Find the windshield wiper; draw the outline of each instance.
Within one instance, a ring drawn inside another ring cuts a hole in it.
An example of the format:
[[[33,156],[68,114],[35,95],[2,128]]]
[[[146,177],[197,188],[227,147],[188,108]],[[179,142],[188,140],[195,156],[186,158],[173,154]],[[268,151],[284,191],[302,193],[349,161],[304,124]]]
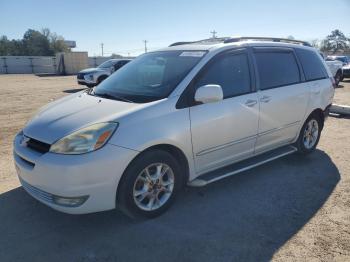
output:
[[[109,99],[122,101],[131,103],[135,103],[134,102],[130,100],[123,97],[118,96],[109,94],[107,93],[101,93],[101,94],[99,93],[91,92],[92,95],[103,98]]]

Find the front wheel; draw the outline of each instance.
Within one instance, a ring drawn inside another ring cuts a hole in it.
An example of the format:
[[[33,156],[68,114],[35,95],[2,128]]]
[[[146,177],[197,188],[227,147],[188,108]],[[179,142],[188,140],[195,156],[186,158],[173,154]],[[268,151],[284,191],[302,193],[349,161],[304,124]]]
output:
[[[342,75],[341,71],[338,71],[335,76],[335,78],[334,76],[336,86],[338,86],[340,82],[341,80],[342,82]]]
[[[174,200],[182,185],[181,169],[177,161],[172,155],[165,151],[161,150],[154,150],[143,153],[133,161],[124,173],[119,185],[117,195],[117,205],[124,213],[132,218],[151,218],[159,215],[166,211]]]
[[[321,121],[317,115],[313,114],[306,120],[300,132],[299,137],[296,143],[297,149],[298,147],[298,152],[302,154],[306,154],[310,153],[315,150],[316,147],[319,141],[321,133]]]
[[[99,77],[97,81],[97,84],[95,85],[98,85],[104,81],[108,76],[104,75],[103,75]]]

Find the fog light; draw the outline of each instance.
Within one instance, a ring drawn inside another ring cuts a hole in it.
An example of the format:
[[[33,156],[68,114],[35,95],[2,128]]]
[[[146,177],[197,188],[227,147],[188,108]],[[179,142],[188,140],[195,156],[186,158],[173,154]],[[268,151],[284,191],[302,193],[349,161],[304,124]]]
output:
[[[71,207],[77,207],[82,205],[87,200],[89,196],[71,197],[65,197],[57,196],[53,196],[53,202],[58,205],[62,206]]]

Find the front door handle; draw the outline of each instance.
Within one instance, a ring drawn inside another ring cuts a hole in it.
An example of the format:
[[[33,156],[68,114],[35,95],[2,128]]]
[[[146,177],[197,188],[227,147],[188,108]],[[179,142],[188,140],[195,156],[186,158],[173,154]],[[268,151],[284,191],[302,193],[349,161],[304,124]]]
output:
[[[249,107],[251,107],[255,105],[256,103],[257,105],[257,100],[252,100],[250,99],[246,101],[245,104],[246,105]]]
[[[264,95],[261,99],[260,97],[260,101],[266,103],[268,103],[271,99],[271,97],[270,96],[266,96]]]

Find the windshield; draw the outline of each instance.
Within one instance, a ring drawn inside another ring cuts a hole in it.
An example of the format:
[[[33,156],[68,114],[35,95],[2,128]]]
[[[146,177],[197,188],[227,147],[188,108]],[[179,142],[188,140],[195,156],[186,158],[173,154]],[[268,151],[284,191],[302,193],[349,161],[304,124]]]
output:
[[[149,53],[142,55],[126,65],[116,72],[95,88],[91,94],[99,96],[120,98],[138,103],[143,103],[158,100],[167,97],[175,88],[179,83],[199,61],[204,55],[206,51],[161,51]]]
[[[113,60],[110,60],[106,61],[98,66],[98,68],[109,68],[113,66],[115,62]]]

